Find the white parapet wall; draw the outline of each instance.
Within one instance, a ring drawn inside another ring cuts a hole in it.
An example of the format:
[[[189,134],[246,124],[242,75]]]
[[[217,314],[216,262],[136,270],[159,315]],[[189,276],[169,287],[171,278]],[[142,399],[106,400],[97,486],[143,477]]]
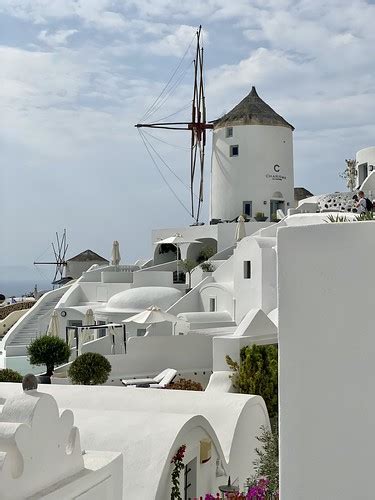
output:
[[[279,348],[280,362],[280,447],[281,500],[333,500],[374,500],[373,469],[375,450],[373,442],[375,414],[374,392],[375,380],[374,360],[375,346],[375,324],[373,290],[375,271],[373,263],[373,250],[375,238],[375,224],[371,222],[357,222],[281,228],[278,233]]]
[[[0,453],[1,457],[0,482],[0,496],[1,500],[41,499],[50,500],[67,499],[98,500],[102,499],[115,500],[122,498],[122,455],[118,452],[82,452],[79,431],[73,424],[74,418],[71,410],[65,410],[60,414],[56,401],[51,395],[34,390],[22,392],[20,384],[7,384],[15,387],[15,393],[6,399],[0,413]]]

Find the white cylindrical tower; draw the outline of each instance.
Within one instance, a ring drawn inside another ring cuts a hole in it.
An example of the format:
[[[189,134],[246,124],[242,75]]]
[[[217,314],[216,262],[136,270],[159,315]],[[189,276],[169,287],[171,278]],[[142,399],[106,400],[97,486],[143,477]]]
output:
[[[368,177],[375,169],[375,147],[368,147],[358,151],[356,154],[356,160],[357,180],[356,184],[358,188],[362,188],[361,187]],[[372,180],[372,185],[374,182]]]
[[[211,205],[210,216],[211,220],[235,220],[241,213],[253,218],[261,212],[270,221],[276,214],[277,208],[285,211],[294,204],[293,141],[293,127],[279,115],[258,96],[254,86],[249,94],[228,113],[214,122],[211,173]]]

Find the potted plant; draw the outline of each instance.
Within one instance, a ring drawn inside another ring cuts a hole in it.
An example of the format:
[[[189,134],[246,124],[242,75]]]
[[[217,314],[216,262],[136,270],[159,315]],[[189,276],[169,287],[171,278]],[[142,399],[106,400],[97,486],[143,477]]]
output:
[[[71,352],[69,347],[63,339],[57,337],[45,335],[35,339],[30,344],[27,349],[29,360],[32,365],[46,365],[46,373],[40,376],[39,377],[39,382],[50,384],[51,382],[50,376],[52,376],[55,366],[63,364],[68,362],[70,357]]]
[[[255,216],[255,220],[259,222],[263,222],[267,220],[268,218],[269,217],[265,217],[264,212],[256,212]]]
[[[214,268],[211,262],[207,261],[206,262],[202,262],[200,265],[200,267],[204,273],[212,273],[214,270]]]
[[[108,379],[111,369],[111,365],[107,358],[98,353],[88,352],[81,355],[73,361],[68,371],[68,375],[74,384],[87,385],[97,385],[104,384]]]

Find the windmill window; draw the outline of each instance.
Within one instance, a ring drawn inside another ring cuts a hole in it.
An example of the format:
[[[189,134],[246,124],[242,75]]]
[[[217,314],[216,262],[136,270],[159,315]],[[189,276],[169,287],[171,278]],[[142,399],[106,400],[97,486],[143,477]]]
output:
[[[228,138],[233,137],[233,127],[227,127],[225,133],[226,138]]]
[[[250,279],[251,277],[251,261],[244,261],[244,279]]]
[[[209,308],[210,312],[215,312],[216,310],[216,298],[214,297],[210,297],[209,302]]]
[[[235,157],[239,156],[239,145],[231,145],[230,148],[230,157]]]

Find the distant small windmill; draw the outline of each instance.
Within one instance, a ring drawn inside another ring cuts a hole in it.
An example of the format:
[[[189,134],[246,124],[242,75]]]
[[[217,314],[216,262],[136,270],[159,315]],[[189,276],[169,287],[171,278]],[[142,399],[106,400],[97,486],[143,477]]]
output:
[[[66,229],[65,228],[61,236],[56,232],[56,243],[52,242],[51,245],[54,253],[55,259],[54,261],[45,262],[35,261],[33,265],[55,265],[55,271],[54,276],[52,282],[53,285],[58,284],[62,280],[65,268],[67,264],[66,257],[67,250],[69,245],[67,243]]]

